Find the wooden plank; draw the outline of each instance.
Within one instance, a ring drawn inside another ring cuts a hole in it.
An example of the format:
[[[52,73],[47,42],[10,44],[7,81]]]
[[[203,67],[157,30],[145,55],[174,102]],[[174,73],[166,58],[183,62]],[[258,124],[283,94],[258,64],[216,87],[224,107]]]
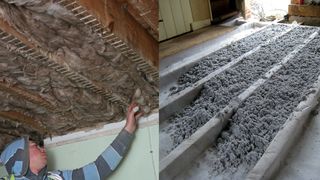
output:
[[[313,17],[320,17],[320,6],[301,5],[290,4],[289,6],[288,13],[290,15],[298,16]]]
[[[184,23],[184,19],[181,7],[180,0],[171,0],[171,5],[173,17],[175,25],[177,31],[177,35],[182,34],[186,32],[185,24]]]
[[[17,38],[26,45],[30,47],[30,48],[34,48],[36,47],[32,42],[28,40],[28,38],[19,32],[11,26],[9,25],[7,21],[6,21],[2,18],[0,18],[0,29],[16,37]]]
[[[167,39],[167,38],[165,30],[164,23],[163,22],[159,22],[159,41],[161,41]]]
[[[127,1],[125,0],[94,0],[96,1],[88,0],[79,0],[79,4],[83,6],[87,9],[96,17],[107,27],[114,33],[127,43],[144,57],[144,59],[149,60],[151,64],[157,67],[159,66],[158,53],[158,44],[157,40],[153,38],[144,27],[140,24],[131,16],[126,7]]]
[[[208,0],[209,9],[210,17],[211,22],[213,20],[212,9],[211,4],[211,0]]]
[[[300,4],[300,1],[302,0],[291,0],[291,4]]]
[[[182,11],[184,19],[185,27],[186,27],[186,31],[191,31],[191,24],[193,21],[191,9],[190,5],[190,1],[188,0],[180,0]]]
[[[206,20],[196,21],[191,24],[193,30],[197,30],[202,28],[205,27],[210,26],[211,24],[211,20],[209,19],[204,19]]]
[[[128,9],[131,15],[141,24],[147,29],[148,29],[150,34],[156,39],[158,39],[158,22],[159,18],[158,13],[158,1],[154,0],[141,0],[137,1],[127,0],[128,5]]]
[[[46,134],[48,132],[46,128],[39,122],[41,121],[36,120],[31,117],[25,115],[19,112],[13,111],[0,111],[0,116],[4,118],[9,119],[18,123],[21,123],[41,133],[42,134]]]
[[[172,13],[170,2],[170,0],[161,0],[159,3],[159,9],[161,13],[163,19],[165,30],[166,30],[167,38],[169,38],[177,35],[177,31],[176,30]]]
[[[43,107],[47,108],[47,109],[52,111],[57,109],[57,107],[56,107],[37,94],[32,93],[27,90],[27,89],[20,87],[19,87],[16,85],[11,85],[8,83],[4,81],[0,81],[0,91],[3,91],[11,94],[15,96],[23,99]]]
[[[161,41],[167,39],[167,36],[163,20],[161,14],[160,10],[159,12],[159,41]]]
[[[192,12],[193,20],[196,21],[200,21],[204,20],[209,19],[211,18],[210,14],[209,5],[207,0],[190,0],[190,4]]]

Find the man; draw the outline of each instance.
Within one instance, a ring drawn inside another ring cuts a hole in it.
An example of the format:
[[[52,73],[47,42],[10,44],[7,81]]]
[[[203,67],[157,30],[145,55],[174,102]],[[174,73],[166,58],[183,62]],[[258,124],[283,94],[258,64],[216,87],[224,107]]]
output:
[[[136,112],[137,107],[133,102],[128,108],[126,124],[123,129],[115,139],[95,161],[79,169],[59,171],[47,172],[47,158],[45,149],[39,146],[27,137],[20,138],[9,144],[1,154],[0,159],[0,179],[3,180],[105,180],[116,168],[119,164],[121,160],[128,150],[133,138],[134,133],[137,125],[137,119],[143,114]]]

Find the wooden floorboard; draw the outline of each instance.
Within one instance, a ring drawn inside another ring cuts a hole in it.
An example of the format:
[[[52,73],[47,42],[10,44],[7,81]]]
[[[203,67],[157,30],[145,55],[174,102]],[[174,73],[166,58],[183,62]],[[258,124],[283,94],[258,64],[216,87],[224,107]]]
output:
[[[297,16],[312,17],[320,17],[320,6],[303,5],[291,4],[289,5],[288,14],[291,15]]]

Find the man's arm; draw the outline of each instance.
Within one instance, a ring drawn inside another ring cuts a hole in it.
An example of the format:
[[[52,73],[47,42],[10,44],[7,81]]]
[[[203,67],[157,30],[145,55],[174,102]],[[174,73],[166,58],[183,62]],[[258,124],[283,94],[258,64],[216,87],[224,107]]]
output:
[[[81,168],[73,170],[57,171],[56,173],[60,175],[64,180],[105,180],[107,176],[109,176],[117,167],[127,152],[131,144],[134,137],[134,133],[136,129],[136,120],[143,114],[139,113],[135,113],[133,109],[137,106],[135,104],[131,104],[128,109],[127,118],[126,124],[124,128],[118,135],[115,139],[97,159],[93,162]]]

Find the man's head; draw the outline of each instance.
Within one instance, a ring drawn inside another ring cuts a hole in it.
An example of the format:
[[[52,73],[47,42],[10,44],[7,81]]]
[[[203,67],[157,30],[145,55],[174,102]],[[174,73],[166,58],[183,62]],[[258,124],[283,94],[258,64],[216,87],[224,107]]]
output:
[[[29,143],[29,167],[32,172],[37,175],[47,164],[47,157],[46,152],[44,147],[41,147],[34,142],[30,140]]]

